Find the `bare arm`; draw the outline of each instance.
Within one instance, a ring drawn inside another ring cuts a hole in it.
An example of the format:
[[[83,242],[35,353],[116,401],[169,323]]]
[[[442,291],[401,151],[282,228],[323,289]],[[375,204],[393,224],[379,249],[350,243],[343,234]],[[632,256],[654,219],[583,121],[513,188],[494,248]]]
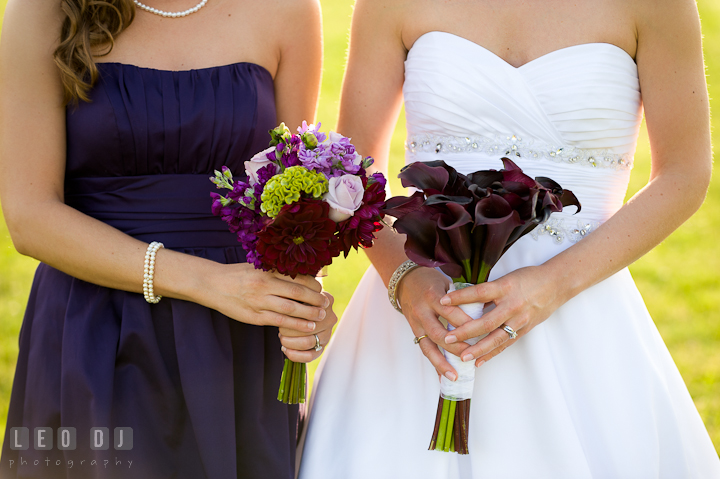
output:
[[[56,3],[39,0],[11,0],[6,10],[0,54],[0,193],[4,215],[14,243],[20,253],[31,256],[75,277],[104,286],[138,293],[142,292],[142,266],[147,245],[64,204],[63,191],[65,163],[65,116],[58,74],[52,58],[62,19]],[[320,293],[320,285],[310,277],[292,282],[287,278],[255,270],[249,265],[224,265],[169,250],[161,250],[156,259],[155,292],[162,295],[196,302],[220,311],[237,320],[251,324],[276,325],[306,332],[316,330],[316,321],[327,315],[324,308],[330,301]],[[317,75],[295,87],[317,92]],[[301,112],[287,105],[291,96],[281,93],[280,111]],[[309,116],[314,115],[314,106],[303,113]]]
[[[274,80],[278,122],[285,122],[287,126],[293,130],[305,120],[309,123],[313,122],[316,113],[322,70],[322,31],[320,5],[318,0],[288,0],[282,2],[282,11],[286,18],[281,32],[282,42],[278,55],[278,69]]]
[[[359,152],[376,160],[375,167],[387,174],[389,145],[402,102],[402,87],[404,79],[404,63],[407,53],[402,39],[401,20],[407,12],[407,6],[401,1],[360,0],[356,3],[352,22],[349,57],[342,91],[338,129],[342,134],[351,137]],[[430,338],[422,340],[419,344],[424,354],[429,358],[440,374],[445,374],[454,381],[456,374],[435,344],[443,341],[446,331],[438,316],[463,322],[468,319],[458,308],[445,308],[439,304],[439,299],[446,293],[448,283],[442,274],[433,269],[418,268],[407,275],[400,284],[398,295],[405,315],[416,337],[427,334]],[[365,251],[387,286],[395,269],[407,259],[404,250],[405,237],[386,228],[380,231],[373,247]],[[458,353],[464,348],[455,345],[446,347],[452,352]]]
[[[709,124],[709,109],[702,54],[700,25],[695,2],[691,0],[674,1],[663,0],[650,2],[639,2],[637,30],[638,43],[637,62],[652,155],[652,168],[649,183],[634,196],[611,218],[587,238],[537,268],[524,268],[493,282],[450,294],[446,304],[459,304],[472,301],[493,301],[498,306],[477,324],[467,324],[454,332],[449,340],[459,341],[492,331],[505,322],[523,335],[573,296],[624,268],[653,248],[690,217],[703,202],[709,183],[712,159]],[[480,361],[489,359],[512,343],[504,331],[498,331],[465,352]],[[543,278],[554,277],[558,281],[549,288]]]

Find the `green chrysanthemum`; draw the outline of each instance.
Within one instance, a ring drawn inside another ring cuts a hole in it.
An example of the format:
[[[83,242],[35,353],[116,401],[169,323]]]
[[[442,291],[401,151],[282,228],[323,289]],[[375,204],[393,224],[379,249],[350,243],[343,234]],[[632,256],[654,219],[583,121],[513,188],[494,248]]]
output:
[[[328,190],[328,181],[322,173],[311,171],[302,166],[294,166],[287,169],[282,173],[275,176],[268,181],[263,190],[261,197],[262,202],[261,207],[262,211],[272,218],[276,217],[282,207],[287,204],[291,204],[299,200],[303,193],[308,195],[313,198],[318,199],[322,197]]]

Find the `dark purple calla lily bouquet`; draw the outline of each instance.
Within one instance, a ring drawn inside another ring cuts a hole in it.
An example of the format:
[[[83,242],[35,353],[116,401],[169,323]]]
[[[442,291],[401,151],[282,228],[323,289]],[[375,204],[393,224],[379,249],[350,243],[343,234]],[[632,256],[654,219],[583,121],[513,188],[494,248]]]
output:
[[[437,267],[454,280],[451,290],[486,282],[492,269],[504,253],[518,240],[548,218],[552,212],[561,212],[564,207],[572,205],[580,212],[580,203],[572,192],[564,189],[553,180],[544,177],[530,178],[509,158],[501,158],[505,169],[477,171],[466,176],[459,173],[443,161],[419,162],[406,166],[399,175],[404,187],[413,187],[421,190],[408,197],[393,197],[387,201],[384,213],[395,218],[394,229],[407,236],[405,250],[408,258],[423,266]],[[458,372],[458,380],[452,382],[443,377],[441,381],[441,391],[435,424],[429,449],[464,454],[468,453],[469,410],[475,374],[474,361],[464,363],[456,356],[445,351],[445,356]],[[482,314],[482,304],[460,306],[467,314],[477,320]],[[475,338],[467,343],[475,344],[480,338]]]

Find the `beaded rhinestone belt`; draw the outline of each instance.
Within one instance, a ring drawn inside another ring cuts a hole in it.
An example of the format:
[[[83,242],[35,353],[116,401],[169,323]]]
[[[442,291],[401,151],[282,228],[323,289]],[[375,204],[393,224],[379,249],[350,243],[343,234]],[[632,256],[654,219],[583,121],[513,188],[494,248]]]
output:
[[[412,153],[427,152],[439,154],[466,153],[482,153],[500,157],[502,156],[540,159],[594,167],[621,169],[631,169],[633,162],[632,154],[619,155],[608,149],[585,149],[569,146],[554,146],[532,141],[524,141],[519,137],[515,135],[493,138],[478,136],[457,137],[451,136],[413,135],[408,138],[405,144],[406,150]]]

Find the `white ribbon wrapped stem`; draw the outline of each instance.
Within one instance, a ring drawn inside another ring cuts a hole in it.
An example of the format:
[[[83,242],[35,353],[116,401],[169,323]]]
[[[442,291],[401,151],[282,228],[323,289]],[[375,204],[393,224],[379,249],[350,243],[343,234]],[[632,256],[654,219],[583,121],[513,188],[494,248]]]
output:
[[[475,361],[463,362],[459,357],[452,354],[447,351],[443,351],[446,359],[457,372],[458,376],[457,380],[453,382],[446,378],[445,376],[441,377],[441,396],[446,399],[459,401],[471,398],[474,386],[475,374]],[[459,306],[464,312],[474,320],[479,319],[483,314],[484,303],[479,302],[460,305]],[[453,283],[450,287],[449,292],[464,288],[473,285],[469,283]],[[473,345],[485,336],[468,339],[465,343]],[[448,331],[455,330],[454,326],[448,323],[447,327]]]

